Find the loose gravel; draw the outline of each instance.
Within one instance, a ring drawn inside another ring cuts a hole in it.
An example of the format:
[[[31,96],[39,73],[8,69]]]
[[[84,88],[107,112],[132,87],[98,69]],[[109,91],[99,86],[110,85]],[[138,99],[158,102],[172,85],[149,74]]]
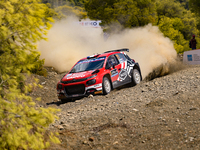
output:
[[[200,149],[200,76],[200,68],[199,64],[194,66],[190,66],[176,72],[148,81],[143,81],[138,85],[133,87],[127,86],[113,90],[109,95],[96,95],[73,100],[62,104],[57,98],[56,91],[56,84],[64,74],[58,74],[51,68],[48,69],[49,75],[46,77],[37,76],[41,85],[43,85],[43,89],[36,88],[30,95],[34,98],[42,96],[42,101],[37,103],[38,106],[43,107],[54,107],[62,110],[58,113],[59,119],[54,122],[48,129],[59,132],[59,137],[61,141],[61,145],[52,145],[50,149],[72,149],[76,150],[85,149],[105,150],[110,149],[118,149],[122,150],[127,149]]]

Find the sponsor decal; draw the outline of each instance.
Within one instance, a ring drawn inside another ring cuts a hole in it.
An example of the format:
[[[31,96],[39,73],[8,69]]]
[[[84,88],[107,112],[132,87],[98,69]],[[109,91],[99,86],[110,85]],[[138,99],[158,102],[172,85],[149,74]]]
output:
[[[200,61],[200,56],[197,54],[193,54],[194,60],[195,61]]]
[[[119,61],[120,58],[118,54],[114,55],[118,58]]]
[[[115,69],[111,71],[111,77],[113,77],[117,75],[118,75],[118,73],[117,69]]]
[[[86,89],[84,90],[87,90],[91,88],[97,88],[95,89],[100,88],[102,88],[102,83],[94,85],[84,88]]]
[[[124,62],[124,59],[122,58],[119,59],[120,64]]]
[[[100,25],[101,21],[99,20],[97,21],[82,21],[78,22],[81,26],[90,27],[96,27],[94,28],[98,27],[102,27]]]
[[[81,78],[86,76],[85,73],[73,73],[75,74],[71,74],[68,78],[68,76],[65,77],[68,79],[77,78]]]
[[[187,55],[188,61],[192,61],[192,55]]]
[[[185,51],[183,55],[183,63],[185,63],[191,65],[195,65],[200,64],[200,49],[196,49],[196,50]]]
[[[127,76],[131,78],[131,77],[130,73],[133,68],[134,64],[131,63],[131,61],[127,61],[129,60],[125,61],[121,64],[121,72],[120,70],[118,81],[122,81],[126,79]]]
[[[191,55],[187,55],[188,62],[189,61],[200,61],[200,56],[196,55],[198,54],[193,54],[193,56]]]
[[[102,87],[98,88],[96,88],[97,91],[102,90]]]
[[[122,69],[119,74],[119,79],[121,80],[125,80],[128,74],[127,70],[123,69]]]
[[[86,60],[80,61],[76,64],[88,63],[98,61],[105,60],[105,57],[99,57],[101,58],[90,59],[88,60],[89,59]]]
[[[116,85],[117,83],[117,81],[115,81],[114,80],[113,85]]]

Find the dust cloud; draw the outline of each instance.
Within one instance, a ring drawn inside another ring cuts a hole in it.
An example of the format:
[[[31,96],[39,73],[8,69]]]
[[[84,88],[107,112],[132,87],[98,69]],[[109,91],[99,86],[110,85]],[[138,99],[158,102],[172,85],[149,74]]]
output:
[[[57,71],[62,72],[67,71],[80,59],[84,57],[109,50],[124,48],[129,48],[130,52],[127,54],[134,60],[139,63],[142,73],[143,78],[144,78],[155,69],[161,66],[165,66],[167,72],[169,64],[176,62],[177,54],[174,48],[173,43],[169,38],[164,37],[157,27],[150,24],[144,27],[124,30],[122,33],[114,34],[110,35],[106,41],[104,38],[102,29],[100,28],[85,27],[78,24],[78,19],[74,18],[69,18],[66,20],[61,21],[55,23],[51,29],[48,34],[48,41],[43,41],[39,42],[38,46],[38,50],[41,51],[41,59],[45,59],[45,66],[50,66],[54,67]]]

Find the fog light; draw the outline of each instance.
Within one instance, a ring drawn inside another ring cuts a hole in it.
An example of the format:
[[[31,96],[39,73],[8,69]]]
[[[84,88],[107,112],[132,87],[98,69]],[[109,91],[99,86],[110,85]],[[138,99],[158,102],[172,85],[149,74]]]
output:
[[[62,84],[58,84],[58,89],[62,89]]]
[[[88,90],[87,93],[91,93],[95,92],[94,88],[93,90]]]
[[[96,83],[96,81],[97,80],[93,79],[86,82],[87,85],[91,85]]]

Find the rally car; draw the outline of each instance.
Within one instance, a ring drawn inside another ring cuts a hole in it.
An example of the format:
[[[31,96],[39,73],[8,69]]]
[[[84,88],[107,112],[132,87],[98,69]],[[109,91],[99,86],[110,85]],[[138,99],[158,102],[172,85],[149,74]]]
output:
[[[142,79],[141,72],[139,64],[129,57],[125,52],[129,52],[129,49],[121,49],[115,50],[107,51],[103,53],[90,56],[82,59],[77,62],[67,74],[63,76],[63,77],[57,84],[57,92],[58,98],[62,101],[76,97],[80,97],[92,94],[105,94],[103,95],[109,94],[111,90],[123,85],[130,83],[133,85],[139,84]]]

